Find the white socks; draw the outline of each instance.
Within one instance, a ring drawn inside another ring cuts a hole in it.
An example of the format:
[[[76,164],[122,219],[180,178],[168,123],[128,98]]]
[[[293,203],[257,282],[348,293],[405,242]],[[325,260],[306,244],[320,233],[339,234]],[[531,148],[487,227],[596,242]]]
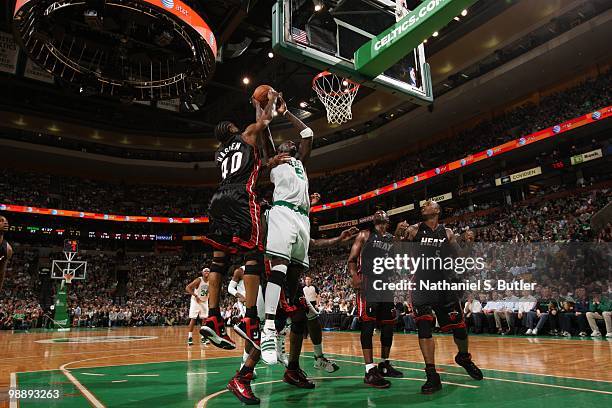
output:
[[[377,366],[376,364],[372,363],[370,364],[366,364],[365,369],[366,373],[368,373],[370,369],[371,369]]]

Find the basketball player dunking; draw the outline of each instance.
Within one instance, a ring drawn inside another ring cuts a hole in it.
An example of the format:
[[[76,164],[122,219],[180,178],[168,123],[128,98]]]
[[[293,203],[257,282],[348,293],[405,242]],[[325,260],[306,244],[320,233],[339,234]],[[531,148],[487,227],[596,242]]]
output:
[[[197,278],[189,284],[185,288],[187,294],[191,295],[189,314],[190,321],[189,325],[188,342],[189,347],[193,345],[193,332],[195,324],[198,318],[203,322],[208,316],[209,311],[208,302],[208,298],[209,286],[208,282],[210,269],[205,267],[201,272],[202,276]],[[200,341],[205,344],[206,340],[203,336]]]
[[[348,261],[348,267],[351,274],[353,286],[358,292],[357,296],[359,316],[361,323],[361,343],[365,366],[365,372],[364,383],[375,388],[389,388],[392,384],[383,377],[393,377],[398,378],[404,375],[397,370],[390,364],[389,357],[393,339],[393,332],[396,322],[396,318],[394,310],[395,306],[393,302],[368,302],[362,287],[362,275],[371,273],[374,265],[374,258],[388,258],[393,244],[394,236],[388,233],[389,217],[385,211],[379,210],[374,214],[372,230],[364,230],[359,233],[351,249]],[[381,361],[378,365],[374,364],[372,339],[377,323],[380,327]]]
[[[11,245],[6,240],[4,236],[5,232],[7,232],[9,228],[9,224],[7,218],[3,216],[0,216],[0,289],[2,288],[5,275],[6,269],[8,262],[12,256],[13,252]]]
[[[308,188],[308,180],[304,165],[310,156],[314,135],[312,130],[290,112],[281,96],[277,112],[287,119],[300,133],[302,139],[298,147],[294,141],[287,141],[278,146],[278,153],[288,155],[290,160],[271,169],[269,178],[274,185],[272,209],[269,209],[266,242],[266,256],[270,261],[271,269],[265,292],[265,305],[266,319],[262,335],[262,359],[269,364],[277,364],[278,341],[275,320],[282,289],[287,281],[289,300],[297,295],[299,279],[304,269],[309,267],[308,250],[310,242],[310,223],[309,219],[310,199]],[[313,388],[314,384],[308,381],[305,374],[299,367],[299,352],[306,327],[306,314],[301,310],[292,317],[290,340],[290,353],[284,381],[302,388]],[[290,268],[291,280],[286,279]]]
[[[272,121],[278,93],[270,88],[268,95],[268,102],[263,110],[256,99],[252,97],[252,102],[256,109],[256,122],[250,125],[242,132],[232,122],[220,122],[215,129],[215,136],[221,144],[215,155],[215,161],[220,171],[222,180],[211,200],[209,209],[210,225],[210,235],[203,240],[214,248],[209,280],[209,316],[199,332],[217,347],[234,350],[235,344],[227,335],[219,306],[221,282],[230,267],[229,255],[244,251],[246,261],[244,279],[246,295],[246,309],[245,316],[235,329],[250,344],[249,357],[238,373],[230,380],[228,387],[241,401],[250,404],[259,403],[258,399],[254,396],[250,385],[255,365],[260,358],[259,322],[256,303],[260,282],[260,278],[264,271],[263,247],[260,226],[260,208],[255,188],[261,166],[259,147],[263,145],[263,132]]]
[[[458,349],[455,359],[456,363],[464,368],[471,377],[477,380],[483,380],[483,375],[481,371],[474,363],[468,350],[468,336],[458,293],[448,291],[420,290],[420,281],[434,282],[451,281],[456,278],[444,270],[432,269],[425,270],[421,268],[415,271],[413,278],[415,289],[411,294],[414,313],[418,332],[419,344],[424,360],[427,379],[421,390],[425,395],[441,390],[442,386],[440,377],[435,368],[435,343],[432,337],[432,330],[436,318],[442,331],[452,330],[454,341]],[[453,232],[439,223],[440,208],[439,204],[433,201],[427,201],[421,208],[423,221],[414,225],[409,225],[405,222],[400,223],[397,227],[395,235],[398,240],[415,242],[415,256],[424,256],[428,258],[440,258],[455,257],[459,256],[464,252],[459,245]],[[466,234],[466,241],[473,241],[473,234]]]

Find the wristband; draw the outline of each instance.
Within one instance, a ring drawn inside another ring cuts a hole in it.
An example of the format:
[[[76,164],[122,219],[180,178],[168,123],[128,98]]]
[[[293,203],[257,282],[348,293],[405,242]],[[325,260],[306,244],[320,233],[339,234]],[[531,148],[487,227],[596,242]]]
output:
[[[314,135],[314,133],[312,129],[310,128],[306,128],[300,132],[300,134],[303,139],[312,138]]]

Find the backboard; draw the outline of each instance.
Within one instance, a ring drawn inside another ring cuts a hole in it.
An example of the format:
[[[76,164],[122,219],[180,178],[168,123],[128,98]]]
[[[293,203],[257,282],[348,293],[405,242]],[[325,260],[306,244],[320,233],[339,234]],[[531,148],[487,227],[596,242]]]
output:
[[[410,51],[389,69],[373,79],[355,70],[354,55],[359,48],[396,23],[396,0],[345,0],[318,2],[325,5],[319,10],[315,11],[315,2],[311,0],[278,0],[273,9],[273,46],[275,51],[288,58],[313,67],[322,71],[329,71],[369,87],[386,91],[422,105],[429,104],[433,101],[430,70],[425,57],[425,52],[423,44]]]

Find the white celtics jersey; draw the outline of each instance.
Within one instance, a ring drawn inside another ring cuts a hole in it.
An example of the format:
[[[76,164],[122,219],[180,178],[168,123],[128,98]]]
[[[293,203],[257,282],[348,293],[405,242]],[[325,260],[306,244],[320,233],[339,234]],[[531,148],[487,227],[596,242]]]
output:
[[[273,202],[283,201],[297,206],[307,211],[310,209],[310,201],[308,189],[308,178],[302,162],[292,157],[290,163],[285,163],[276,167],[271,170],[270,179],[274,185]]]
[[[208,297],[209,289],[209,285],[207,281],[206,283],[202,277],[200,277],[200,283],[196,290],[196,292],[200,297],[204,299]]]

